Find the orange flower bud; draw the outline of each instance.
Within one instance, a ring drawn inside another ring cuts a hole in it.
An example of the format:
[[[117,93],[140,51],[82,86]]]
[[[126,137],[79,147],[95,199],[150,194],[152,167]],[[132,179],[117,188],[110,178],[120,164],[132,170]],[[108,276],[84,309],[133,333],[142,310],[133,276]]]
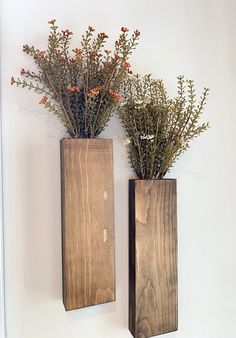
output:
[[[73,35],[73,32],[68,30],[67,28],[66,30],[62,30],[63,35],[70,36],[68,35]]]
[[[26,74],[26,70],[25,72],[24,68],[22,68],[20,73],[22,76]]]
[[[56,19],[54,19],[49,21],[48,20],[48,24],[54,25],[54,24],[56,21]]]
[[[88,28],[89,32],[94,32],[95,30],[93,27],[89,26]]]
[[[81,54],[82,50],[80,48],[76,48],[72,50],[75,54]]]
[[[123,66],[126,70],[130,71],[130,69],[131,65],[126,61],[123,62]]]
[[[44,57],[46,52],[44,51],[40,51],[37,53],[37,57],[43,58]]]
[[[114,60],[117,61],[121,58],[120,57],[118,54],[114,53]]]
[[[129,31],[129,29],[125,27],[121,27],[121,31],[124,33]]]
[[[69,85],[65,88],[68,88],[66,89],[72,92],[74,92],[74,87],[70,85]]]
[[[48,99],[47,96],[43,96],[39,102],[39,104],[45,104],[46,103]]]
[[[17,82],[15,80],[14,77],[11,77],[11,85],[12,85]]]
[[[71,92],[75,92],[75,91],[79,92],[80,91],[80,87],[76,86],[72,86],[70,85],[66,87],[68,91],[69,90]]]
[[[121,95],[111,90],[108,90],[108,93],[117,101],[118,101],[123,97]]]
[[[28,55],[29,51],[29,46],[27,45],[23,45],[23,52],[27,53]]]
[[[108,38],[108,35],[107,34],[103,32],[104,33],[100,33],[99,36],[98,34],[99,38],[104,39]]]
[[[93,88],[92,88],[88,94],[89,97],[95,96],[99,94],[99,92],[104,88],[101,86],[97,86]]]

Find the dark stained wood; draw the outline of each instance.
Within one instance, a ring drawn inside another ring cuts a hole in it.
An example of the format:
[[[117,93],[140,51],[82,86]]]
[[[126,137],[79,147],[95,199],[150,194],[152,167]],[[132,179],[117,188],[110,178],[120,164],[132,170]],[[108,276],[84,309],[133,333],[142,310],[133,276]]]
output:
[[[176,180],[162,179],[164,180],[130,180],[129,185],[129,327],[130,331],[135,338],[144,338],[158,335],[178,330],[177,267],[177,219],[176,196]]]
[[[61,142],[61,177],[62,199],[62,242],[63,276],[63,301],[66,310],[70,310],[113,301],[115,300],[115,279],[114,256],[114,228],[113,193],[113,145],[112,140],[98,139],[63,139]]]

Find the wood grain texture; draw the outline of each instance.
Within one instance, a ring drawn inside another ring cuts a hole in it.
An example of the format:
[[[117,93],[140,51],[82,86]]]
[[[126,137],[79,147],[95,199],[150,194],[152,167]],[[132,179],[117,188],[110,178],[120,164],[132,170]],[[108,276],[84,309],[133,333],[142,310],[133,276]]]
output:
[[[63,301],[66,310],[70,310],[113,301],[115,300],[115,279],[114,256],[114,229],[113,184],[113,145],[112,140],[98,139],[63,139],[61,142],[61,177],[62,199],[62,243],[63,277]]]
[[[135,338],[144,338],[158,335],[178,330],[177,267],[177,219],[176,196],[176,180],[164,180],[130,180],[129,185],[129,327],[130,331]]]

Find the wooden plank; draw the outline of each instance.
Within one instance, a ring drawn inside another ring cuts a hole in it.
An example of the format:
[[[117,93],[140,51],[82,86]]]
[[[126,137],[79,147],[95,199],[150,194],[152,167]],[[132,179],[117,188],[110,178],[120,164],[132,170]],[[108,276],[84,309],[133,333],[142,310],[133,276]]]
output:
[[[98,139],[63,139],[61,142],[61,175],[62,197],[62,245],[63,267],[63,301],[66,310],[70,310],[113,301],[115,300],[115,279],[114,256],[114,228],[113,193],[113,145],[112,140]]]
[[[130,180],[129,187],[129,329],[133,336],[137,338],[144,338],[158,335],[178,330],[177,268],[177,219],[176,196],[176,180],[165,180]]]

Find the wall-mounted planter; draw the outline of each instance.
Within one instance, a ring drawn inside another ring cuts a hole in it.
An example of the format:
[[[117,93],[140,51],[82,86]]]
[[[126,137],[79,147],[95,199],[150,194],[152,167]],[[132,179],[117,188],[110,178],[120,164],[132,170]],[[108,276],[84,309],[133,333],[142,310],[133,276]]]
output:
[[[158,335],[178,330],[178,310],[177,287],[177,231],[176,188],[176,180],[162,179],[164,180],[130,180],[129,185],[129,327],[130,331],[135,338],[144,338]]]
[[[61,142],[61,176],[62,198],[62,247],[63,269],[63,302],[66,310],[71,310],[113,301],[115,300],[115,279],[114,256],[114,228],[113,195],[113,144],[112,140],[99,139],[63,139]]]

